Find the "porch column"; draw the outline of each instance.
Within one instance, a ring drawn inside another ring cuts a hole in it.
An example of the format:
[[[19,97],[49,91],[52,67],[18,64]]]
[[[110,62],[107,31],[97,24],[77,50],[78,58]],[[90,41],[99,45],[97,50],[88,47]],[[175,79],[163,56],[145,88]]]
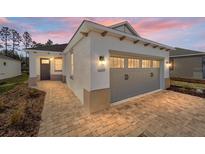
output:
[[[37,84],[37,71],[36,73],[37,67],[37,58],[33,53],[29,53],[29,86],[36,86]]]
[[[62,57],[63,63],[62,76],[62,82],[64,82],[65,84],[66,80],[66,68],[67,70],[66,66],[67,62],[66,59],[66,55],[63,55]]]

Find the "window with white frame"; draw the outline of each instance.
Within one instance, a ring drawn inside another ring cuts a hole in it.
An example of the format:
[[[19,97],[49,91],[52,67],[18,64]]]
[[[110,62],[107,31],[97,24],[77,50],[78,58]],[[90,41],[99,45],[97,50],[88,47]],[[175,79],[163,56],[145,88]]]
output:
[[[160,66],[160,61],[154,60],[153,59],[153,63],[152,67],[155,68],[159,68]]]
[[[124,58],[116,57],[110,57],[110,68],[124,68]]]
[[[72,53],[70,54],[71,58],[70,56],[71,60],[71,78],[73,78],[74,72],[74,53]]]
[[[62,72],[62,68],[63,62],[62,61],[62,57],[55,57],[54,60],[54,71],[57,72]]]
[[[129,58],[128,61],[128,68],[139,68],[140,66],[140,60],[138,59],[133,58]]]
[[[151,60],[142,60],[142,68],[151,68]]]

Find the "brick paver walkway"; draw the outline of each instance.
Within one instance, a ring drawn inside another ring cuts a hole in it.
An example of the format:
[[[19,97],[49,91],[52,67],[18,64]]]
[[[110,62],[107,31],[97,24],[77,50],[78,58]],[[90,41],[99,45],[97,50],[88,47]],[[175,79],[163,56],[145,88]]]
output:
[[[89,115],[85,112],[83,107],[80,102],[66,85],[60,82],[54,81],[42,81],[38,83],[38,88],[47,92],[42,116],[42,120],[39,132],[39,136],[205,136],[205,99],[200,98],[171,91],[163,91],[133,100],[123,104],[115,106],[103,111]]]

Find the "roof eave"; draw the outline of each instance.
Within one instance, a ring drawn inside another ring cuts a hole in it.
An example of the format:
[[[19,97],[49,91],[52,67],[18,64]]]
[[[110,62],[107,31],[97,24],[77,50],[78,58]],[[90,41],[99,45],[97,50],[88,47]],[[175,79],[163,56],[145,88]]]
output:
[[[92,28],[94,29],[98,29],[104,31],[105,31],[116,34],[127,37],[128,38],[135,40],[138,40],[145,43],[149,43],[153,45],[156,45],[160,47],[164,47],[165,49],[174,50],[175,50],[175,48],[170,46],[166,45],[156,42],[140,37],[136,36],[116,30],[94,22],[86,20],[84,20],[78,28],[74,34],[71,39],[68,43],[67,47],[62,51],[65,52],[69,51],[72,47],[73,46],[70,46],[71,43],[76,35],[80,33],[78,32],[85,26],[87,26],[92,32]]]
[[[50,53],[59,53],[57,54],[61,53],[62,54],[64,52],[60,51],[54,51],[48,50],[44,50],[30,49],[25,49],[29,52],[36,52],[47,53],[45,52]]]
[[[146,39],[145,38],[132,35],[128,34],[129,33],[124,33],[120,31],[104,26],[96,23],[90,22],[92,21],[87,21],[87,24],[91,26],[91,27],[95,27],[104,30],[102,31],[107,31],[113,33],[118,34],[122,36],[125,36],[134,40],[136,40],[136,39],[141,41],[145,43],[149,43],[154,45],[158,45],[158,46],[166,48],[171,50],[175,50],[175,48],[170,46],[166,45],[156,42]]]
[[[205,53],[201,53],[199,54],[190,54],[184,55],[170,56],[170,58],[186,57],[197,56],[201,56],[205,55]]]

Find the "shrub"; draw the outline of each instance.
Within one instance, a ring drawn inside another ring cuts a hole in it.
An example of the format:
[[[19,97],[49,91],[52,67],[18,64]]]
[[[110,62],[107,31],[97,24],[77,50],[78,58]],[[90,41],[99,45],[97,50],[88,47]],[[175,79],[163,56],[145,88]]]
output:
[[[4,81],[3,81],[1,83],[0,81],[0,85],[3,85],[8,83]]]
[[[19,125],[23,123],[25,114],[25,108],[24,107],[20,107],[14,111],[11,116],[10,123],[10,125]]]
[[[32,98],[36,98],[40,96],[40,94],[38,90],[36,89],[31,89],[29,92],[29,96],[27,97]]]

